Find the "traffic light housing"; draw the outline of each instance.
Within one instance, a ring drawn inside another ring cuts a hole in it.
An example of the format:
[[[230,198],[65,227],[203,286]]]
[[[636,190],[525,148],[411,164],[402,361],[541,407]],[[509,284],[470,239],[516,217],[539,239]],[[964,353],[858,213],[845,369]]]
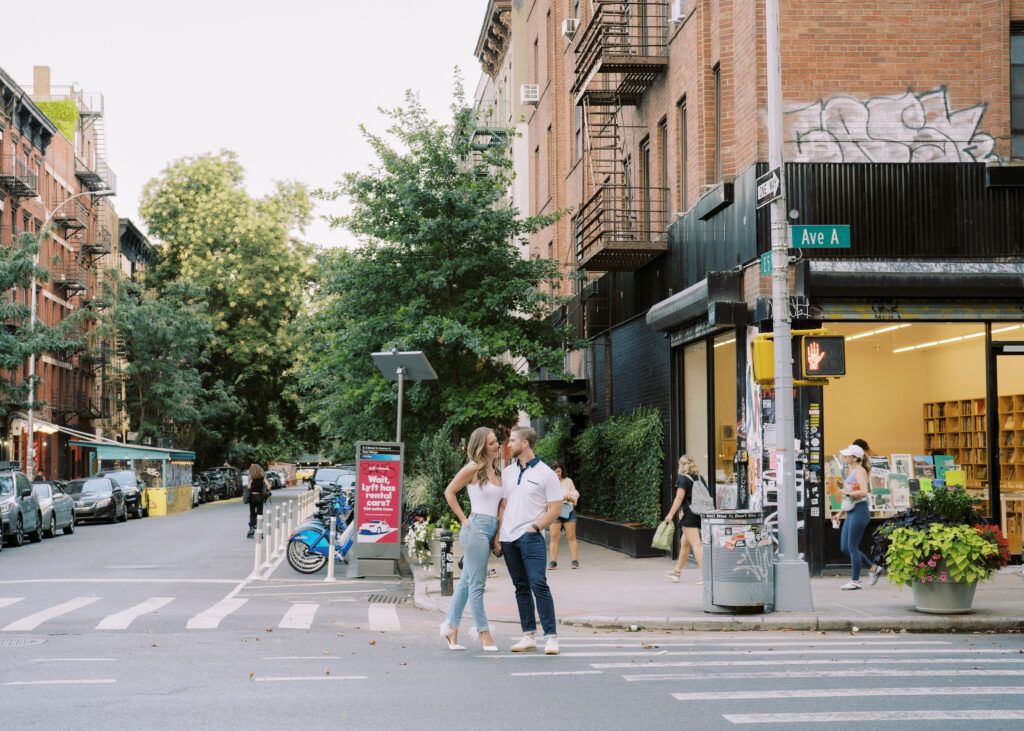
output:
[[[800,338],[800,373],[804,379],[815,378],[837,377],[845,375],[845,338],[841,336],[815,335],[805,335]]]

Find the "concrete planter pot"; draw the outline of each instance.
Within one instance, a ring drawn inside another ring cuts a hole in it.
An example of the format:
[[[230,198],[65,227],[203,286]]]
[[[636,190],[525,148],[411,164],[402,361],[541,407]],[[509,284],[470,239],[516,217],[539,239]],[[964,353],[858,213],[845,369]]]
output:
[[[915,605],[915,609],[920,612],[934,614],[960,614],[970,612],[978,582],[966,583],[949,581],[945,582],[936,581],[925,583],[917,581],[912,586]]]
[[[591,516],[577,514],[577,537],[581,540],[624,553],[635,558],[662,557],[666,555],[664,551],[652,548],[651,544],[656,528],[611,521]]]

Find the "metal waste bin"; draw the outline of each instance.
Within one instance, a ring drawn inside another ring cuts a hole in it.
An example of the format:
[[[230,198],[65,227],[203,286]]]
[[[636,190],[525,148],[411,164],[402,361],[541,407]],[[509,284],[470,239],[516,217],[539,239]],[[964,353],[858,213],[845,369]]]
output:
[[[772,548],[771,535],[765,526],[760,510],[718,510],[706,512],[702,515],[701,537],[703,553],[703,611],[711,613],[745,613],[771,610],[774,598]]]

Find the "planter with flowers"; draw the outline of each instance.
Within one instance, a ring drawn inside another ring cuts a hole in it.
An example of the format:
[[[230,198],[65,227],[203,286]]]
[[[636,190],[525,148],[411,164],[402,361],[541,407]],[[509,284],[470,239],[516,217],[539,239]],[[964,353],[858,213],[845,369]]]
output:
[[[983,524],[983,517],[974,509],[978,501],[959,487],[952,489],[937,487],[930,493],[921,493],[911,508],[884,524],[877,533],[877,540],[884,552],[889,582],[913,587],[915,608],[921,612],[945,614],[970,612],[977,583],[991,577],[996,570],[1009,562],[1008,544],[997,526]]]
[[[404,541],[409,559],[413,562],[425,567],[430,564],[432,552],[431,545],[434,534],[434,525],[422,517],[417,517],[410,524],[405,532]]]

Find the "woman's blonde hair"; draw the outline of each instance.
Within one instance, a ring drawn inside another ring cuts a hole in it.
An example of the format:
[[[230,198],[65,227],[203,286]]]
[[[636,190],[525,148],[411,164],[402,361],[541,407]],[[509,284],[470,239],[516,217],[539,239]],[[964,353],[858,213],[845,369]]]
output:
[[[253,463],[249,469],[249,474],[250,482],[256,479],[264,477],[265,473],[262,467],[258,463]]]
[[[468,461],[477,465],[474,475],[476,484],[480,484],[487,479],[487,470],[488,464],[486,460],[488,436],[493,433],[493,429],[486,427],[479,427],[470,434],[466,450]],[[498,457],[490,463],[496,473],[500,471]]]
[[[682,455],[679,460],[677,470],[679,474],[692,475],[699,475],[700,473],[698,465],[693,459],[686,455]]]

